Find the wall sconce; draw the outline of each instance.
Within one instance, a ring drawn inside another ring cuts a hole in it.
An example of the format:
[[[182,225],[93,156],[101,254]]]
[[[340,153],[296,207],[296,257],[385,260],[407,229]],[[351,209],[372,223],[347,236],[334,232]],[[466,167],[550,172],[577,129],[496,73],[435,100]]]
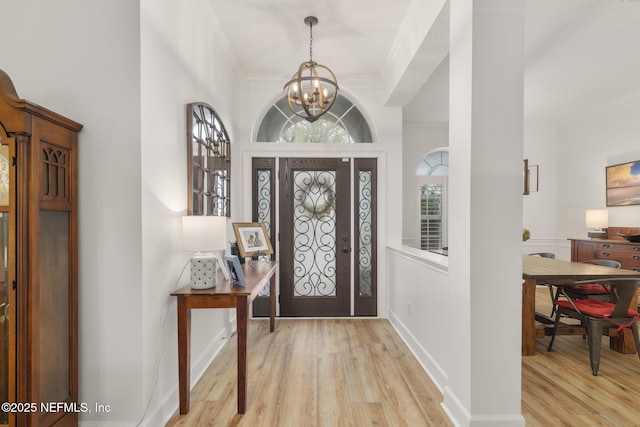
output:
[[[608,227],[608,210],[587,210],[585,215],[586,219],[585,220],[586,228],[594,229],[588,233],[588,238],[606,238],[606,232],[602,229]]]
[[[523,164],[523,181],[524,185],[523,190],[523,195],[528,195],[532,192],[538,192],[539,180],[539,165],[528,165],[528,159],[524,159]]]
[[[225,278],[229,278],[228,273],[219,255],[208,251],[226,250],[227,240],[226,236],[227,226],[227,216],[207,216],[182,216],[183,245],[183,250],[196,252],[191,258],[190,286],[195,289],[207,289],[215,287],[217,283],[217,268],[219,266],[223,273]]]

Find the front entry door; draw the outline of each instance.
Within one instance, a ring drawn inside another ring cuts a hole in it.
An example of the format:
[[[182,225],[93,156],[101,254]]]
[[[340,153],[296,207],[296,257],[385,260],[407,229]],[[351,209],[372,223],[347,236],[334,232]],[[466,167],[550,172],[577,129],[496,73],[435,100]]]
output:
[[[306,159],[302,158],[252,158],[253,221],[264,223],[277,253],[272,256],[280,261],[280,316],[377,316],[377,241],[376,237],[377,175],[377,160],[373,158]],[[269,316],[269,298],[266,292],[253,301],[253,314],[258,317]]]
[[[339,158],[306,158],[286,159],[280,160],[280,306],[280,316],[349,316],[351,304],[350,279],[351,252],[350,189],[350,160]]]

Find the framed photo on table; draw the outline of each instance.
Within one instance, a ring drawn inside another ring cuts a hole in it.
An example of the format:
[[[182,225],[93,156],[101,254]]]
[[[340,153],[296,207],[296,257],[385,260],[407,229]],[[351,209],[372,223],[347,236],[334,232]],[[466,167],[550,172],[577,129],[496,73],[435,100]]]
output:
[[[241,265],[239,259],[236,255],[225,255],[225,262],[229,271],[230,279],[232,283],[236,285],[243,286],[246,284],[244,276]]]
[[[258,255],[268,255],[273,253],[273,248],[268,236],[265,225],[264,223],[256,222],[252,222],[250,223],[233,223],[234,232],[236,237],[239,251],[242,257],[250,257]]]

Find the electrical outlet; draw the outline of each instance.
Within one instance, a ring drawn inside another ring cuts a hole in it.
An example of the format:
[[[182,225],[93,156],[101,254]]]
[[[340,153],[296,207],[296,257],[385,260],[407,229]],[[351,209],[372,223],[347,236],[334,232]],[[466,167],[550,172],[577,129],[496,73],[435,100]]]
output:
[[[411,315],[412,313],[412,305],[411,301],[408,301],[407,304],[407,309],[408,315]]]

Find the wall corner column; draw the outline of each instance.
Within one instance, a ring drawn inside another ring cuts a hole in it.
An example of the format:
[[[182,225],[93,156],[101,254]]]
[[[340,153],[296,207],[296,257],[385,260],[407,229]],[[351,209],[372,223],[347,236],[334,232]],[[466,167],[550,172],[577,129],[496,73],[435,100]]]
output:
[[[445,388],[443,406],[458,426],[525,426],[521,412],[521,276],[522,178],[523,136],[524,0],[450,0],[450,131],[449,268],[451,288],[450,301],[452,314],[457,320],[452,326],[451,356],[447,368],[448,382]]]

